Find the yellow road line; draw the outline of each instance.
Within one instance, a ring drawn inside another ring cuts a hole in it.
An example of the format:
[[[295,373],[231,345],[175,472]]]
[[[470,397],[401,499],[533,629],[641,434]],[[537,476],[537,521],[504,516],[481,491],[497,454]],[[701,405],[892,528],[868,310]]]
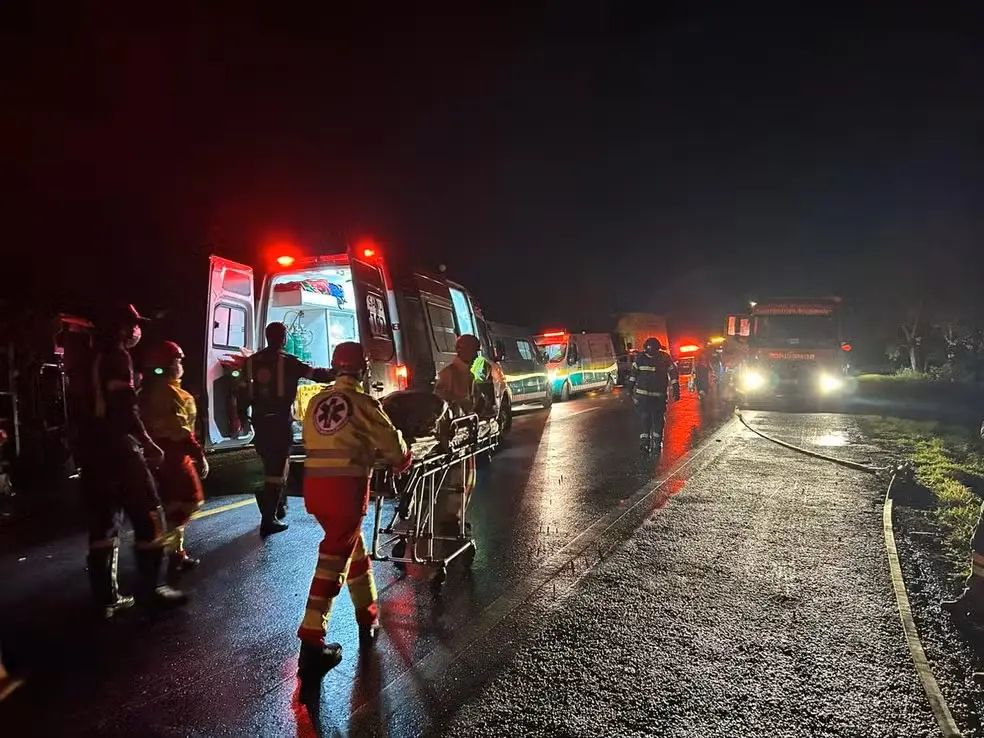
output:
[[[255,504],[255,499],[248,499],[205,510],[198,511],[191,515],[191,519],[195,520],[218,514],[251,505]]]
[[[892,499],[887,497],[883,509],[883,523],[885,542],[888,555],[891,578],[907,643],[918,675],[940,728],[945,738],[961,738],[962,734],[956,724],[934,675],[920,640],[909,602],[897,550],[892,521]]]

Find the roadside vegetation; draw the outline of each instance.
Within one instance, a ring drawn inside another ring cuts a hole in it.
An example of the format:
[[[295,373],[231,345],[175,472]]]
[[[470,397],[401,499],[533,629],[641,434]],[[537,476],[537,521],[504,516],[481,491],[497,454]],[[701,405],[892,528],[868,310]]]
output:
[[[868,437],[893,453],[912,460],[916,467],[916,479],[931,495],[931,517],[940,530],[947,559],[952,563],[958,576],[969,574],[969,543],[979,515],[984,489],[984,447],[978,434],[969,429],[931,421],[920,421],[886,417],[864,416],[861,421]]]

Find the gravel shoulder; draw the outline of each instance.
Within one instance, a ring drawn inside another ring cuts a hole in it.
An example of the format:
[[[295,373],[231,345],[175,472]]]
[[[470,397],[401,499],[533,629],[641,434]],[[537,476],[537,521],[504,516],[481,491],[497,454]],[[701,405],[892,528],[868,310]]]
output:
[[[451,736],[868,736],[908,738],[939,735],[907,651],[888,576],[881,533],[881,485],[870,477],[782,449],[744,430],[731,437],[729,448],[695,473],[665,508],[654,511],[640,529],[547,611],[535,636],[518,641],[503,670],[430,734]],[[800,422],[844,425],[843,416],[813,416]]]

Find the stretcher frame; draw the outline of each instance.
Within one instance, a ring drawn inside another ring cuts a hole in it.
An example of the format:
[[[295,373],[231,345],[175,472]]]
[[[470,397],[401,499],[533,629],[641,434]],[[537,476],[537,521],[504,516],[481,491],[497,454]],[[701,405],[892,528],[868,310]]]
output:
[[[465,463],[484,453],[492,453],[499,443],[501,430],[495,420],[481,420],[476,414],[453,419],[450,430],[452,441],[447,449],[414,460],[409,470],[397,480],[390,468],[375,468],[370,485],[370,494],[374,507],[372,543],[369,556],[374,561],[395,563],[400,568],[413,564],[436,569],[433,582],[439,586],[446,579],[448,564],[460,557],[470,566],[477,548],[474,538],[468,533],[466,518],[468,495],[462,493],[459,514],[459,529],[454,536],[436,534],[434,529],[440,494],[449,473],[455,464],[462,464],[462,480],[467,480]],[[445,556],[435,556],[435,542],[449,542],[453,549]],[[384,503],[395,498],[396,504],[388,523],[384,524]],[[418,554],[418,546],[423,541],[424,554]],[[483,437],[480,431],[486,423],[488,431]],[[400,526],[401,519],[409,522],[409,526]],[[390,546],[389,555],[380,551]]]

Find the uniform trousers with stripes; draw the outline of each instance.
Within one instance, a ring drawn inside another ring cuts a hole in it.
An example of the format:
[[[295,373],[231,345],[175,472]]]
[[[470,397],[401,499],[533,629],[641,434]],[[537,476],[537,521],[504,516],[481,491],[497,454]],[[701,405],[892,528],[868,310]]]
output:
[[[304,616],[297,634],[303,643],[324,646],[331,609],[335,598],[346,583],[353,602],[358,623],[362,625],[372,624],[378,616],[377,592],[362,529],[363,519],[368,510],[369,496],[369,480],[364,476],[317,476],[306,469],[303,490],[306,510],[316,518],[324,531],[324,537],[319,547],[318,560],[310,590]]]

